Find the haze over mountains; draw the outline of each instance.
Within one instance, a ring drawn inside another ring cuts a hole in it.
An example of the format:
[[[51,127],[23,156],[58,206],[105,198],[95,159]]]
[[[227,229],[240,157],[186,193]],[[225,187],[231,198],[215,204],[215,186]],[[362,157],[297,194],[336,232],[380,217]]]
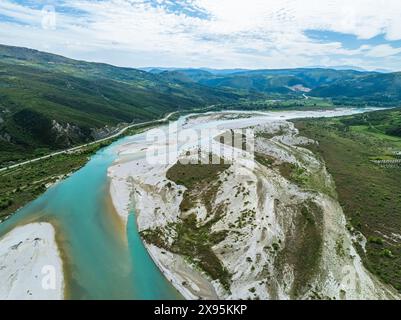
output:
[[[306,68],[300,69],[266,70],[161,69],[149,68],[147,72],[142,70],[74,60],[60,56],[29,49],[0,45],[0,151],[2,159],[17,160],[28,152],[33,153],[43,149],[57,149],[92,140],[102,133],[107,135],[107,130],[99,131],[106,126],[113,127],[122,123],[140,122],[158,118],[170,112],[178,110],[186,110],[219,104],[234,104],[244,101],[250,101],[274,99],[305,99],[305,96],[330,98],[338,104],[356,103],[362,105],[371,104],[387,106],[397,104],[401,99],[401,73],[362,72],[353,70],[315,69]]]

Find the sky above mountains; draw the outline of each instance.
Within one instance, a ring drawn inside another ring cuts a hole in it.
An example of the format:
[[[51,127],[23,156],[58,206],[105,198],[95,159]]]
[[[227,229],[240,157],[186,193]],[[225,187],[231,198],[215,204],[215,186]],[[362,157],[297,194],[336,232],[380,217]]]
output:
[[[378,1],[374,0],[195,0],[172,1],[167,0],[0,0],[0,43],[33,48],[79,59],[110,63],[115,65],[135,67],[154,66],[229,68],[289,68],[309,66],[354,66],[369,70],[384,69],[395,71],[401,70],[401,2],[397,0]]]

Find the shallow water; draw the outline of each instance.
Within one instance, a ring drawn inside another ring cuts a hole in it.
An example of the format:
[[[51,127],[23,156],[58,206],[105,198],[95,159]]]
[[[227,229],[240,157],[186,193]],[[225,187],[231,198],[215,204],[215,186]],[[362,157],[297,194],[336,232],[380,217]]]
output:
[[[129,220],[127,231],[127,240],[110,202],[108,191],[107,169],[116,158],[115,147],[127,139],[122,140],[100,151],[89,161],[87,165],[67,179],[51,188],[39,198],[25,207],[0,226],[0,236],[15,226],[35,221],[50,221],[55,225],[66,266],[67,280],[67,298],[74,299],[175,299],[181,297],[164,277],[152,261],[142,243],[136,228],[134,214]]]

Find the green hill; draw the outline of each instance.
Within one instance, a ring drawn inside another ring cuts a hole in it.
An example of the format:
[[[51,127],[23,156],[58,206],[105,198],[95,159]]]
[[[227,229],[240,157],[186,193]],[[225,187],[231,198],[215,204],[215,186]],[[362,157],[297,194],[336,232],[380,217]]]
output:
[[[401,73],[390,73],[364,72],[352,70],[341,70],[317,68],[302,68],[300,69],[260,70],[236,72],[226,75],[213,74],[200,70],[196,73],[193,69],[184,70],[166,71],[161,74],[169,74],[171,79],[184,79],[214,88],[219,88],[239,90],[246,93],[274,95],[278,95],[284,98],[291,96],[301,96],[304,92],[313,97],[331,98],[339,104],[363,104],[370,103],[386,105],[401,102]]]
[[[323,69],[319,68],[315,69],[301,68],[303,69],[290,69],[262,70],[244,71],[236,72],[226,75],[213,74],[200,70],[197,72],[191,69],[185,70],[167,71],[164,73],[170,73],[177,77],[179,73],[194,81],[211,87],[240,89],[265,93],[279,92],[280,93],[289,93],[297,90],[291,87],[300,85],[310,90],[325,85],[329,85],[337,81],[341,81],[345,79],[352,79],[367,73],[363,73],[351,70],[339,70]]]
[[[7,161],[16,161],[26,157],[92,140],[99,135],[107,133],[106,124],[110,128],[122,123],[139,122],[159,118],[167,113],[181,109],[197,108],[213,104],[235,101],[239,97],[230,91],[207,87],[199,84],[180,81],[134,69],[120,68],[105,64],[82,62],[34,50],[0,45],[0,163]]]
[[[294,121],[301,134],[320,143],[312,144],[308,147],[325,161],[328,170],[334,179],[338,198],[346,216],[348,229],[354,234],[354,238],[359,240],[354,242],[368,270],[377,275],[386,283],[392,285],[401,292],[401,248],[398,237],[401,232],[401,168],[396,165],[379,165],[371,160],[393,161],[399,159],[397,152],[401,151],[401,108],[394,109],[336,118],[307,119]],[[365,243],[361,242],[360,231],[368,241]]]
[[[360,99],[366,101],[390,102],[401,101],[401,73],[395,73],[385,74],[377,73],[373,74],[365,73],[356,77],[346,78],[327,85],[323,85],[314,89],[310,94],[321,97],[342,98]]]

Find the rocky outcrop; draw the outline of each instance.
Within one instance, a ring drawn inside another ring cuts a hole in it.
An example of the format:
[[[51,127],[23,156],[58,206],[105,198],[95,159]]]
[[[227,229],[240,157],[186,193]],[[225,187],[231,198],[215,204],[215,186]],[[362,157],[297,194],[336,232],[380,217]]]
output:
[[[83,129],[75,125],[68,123],[62,124],[56,121],[57,120],[52,120],[51,125],[51,131],[53,135],[53,139],[55,144],[67,147],[71,146],[79,142],[87,142],[92,140],[89,130]]]

